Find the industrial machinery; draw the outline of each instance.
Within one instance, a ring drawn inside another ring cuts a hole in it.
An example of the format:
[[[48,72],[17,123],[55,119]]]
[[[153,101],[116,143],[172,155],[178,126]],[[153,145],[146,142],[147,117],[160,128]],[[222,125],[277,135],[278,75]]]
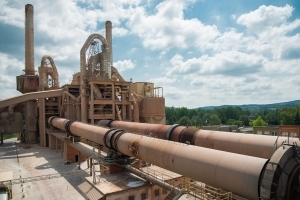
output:
[[[200,130],[196,128],[183,126],[178,124],[172,125],[141,123],[111,120],[101,120],[97,125],[117,129],[121,129],[133,133],[135,133],[171,141],[209,148],[235,153],[269,159],[279,147],[285,144],[295,144],[299,145],[299,138],[293,138],[273,136],[260,135],[226,132],[206,130]]]
[[[97,33],[90,35],[80,50],[80,71],[74,74],[71,83],[60,86],[59,81],[59,69],[50,55],[43,56],[37,74],[34,67],[33,5],[27,4],[25,8],[25,73],[17,77],[17,89],[23,95],[0,101],[1,114],[0,119],[1,133],[23,132],[25,143],[38,143],[44,147],[61,149],[62,154],[66,160],[87,159],[86,155],[74,147],[75,138],[83,139],[106,148],[113,152],[113,156],[133,157],[152,164],[215,187],[230,191],[249,199],[298,199],[300,194],[299,177],[300,173],[298,140],[286,138],[269,137],[206,131],[178,125],[169,126],[165,125],[165,102],[162,88],[148,82],[140,82],[134,83],[125,80],[113,65],[112,32],[112,24],[108,20],[105,25],[106,33],[105,37]],[[52,132],[53,127],[62,130],[59,132]],[[139,133],[147,136],[138,135],[133,133]],[[97,124],[108,128],[97,126]]]
[[[82,137],[120,153],[129,156],[134,157],[169,170],[208,184],[214,187],[219,187],[249,199],[294,199],[300,195],[298,191],[300,170],[299,163],[299,148],[295,146],[285,145],[277,149],[270,159],[260,158],[237,154],[189,145],[177,143],[140,135],[129,133],[119,129],[110,129],[86,124],[79,122],[74,122],[63,118],[51,117],[49,120],[49,124],[54,127],[73,135]]]
[[[54,115],[93,124],[97,123],[100,119],[115,119],[129,121],[156,123],[165,124],[165,103],[161,87],[154,87],[154,83],[144,82],[133,83],[124,79],[113,65],[112,52],[112,23],[108,20],[105,25],[106,29],[106,37],[99,34],[94,34],[90,35],[80,50],[80,72],[74,74],[72,83],[60,86],[59,81],[59,74],[53,58],[49,55],[44,55],[41,60],[41,64],[37,74],[34,67],[34,27],[33,16],[34,10],[32,5],[28,4],[25,7],[25,74],[17,76],[17,89],[24,95],[0,101],[0,107],[5,109],[1,112],[0,126],[3,133],[13,133],[12,129],[7,129],[4,122],[10,117],[10,122],[9,127],[19,127],[17,132],[24,132],[24,142],[29,143],[40,143],[41,146],[49,146],[49,136],[46,132],[48,118]],[[19,110],[18,116],[14,117],[9,113],[13,113],[14,105],[20,104],[23,109]],[[154,107],[151,105],[156,105],[156,109],[148,109]],[[10,105],[9,109],[4,108]],[[23,118],[21,113],[25,113]]]

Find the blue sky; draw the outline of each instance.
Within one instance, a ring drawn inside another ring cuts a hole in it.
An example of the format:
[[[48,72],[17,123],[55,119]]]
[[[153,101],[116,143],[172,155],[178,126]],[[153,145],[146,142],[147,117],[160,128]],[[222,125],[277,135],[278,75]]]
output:
[[[209,0],[168,0],[164,1],[152,0],[54,0],[50,1],[28,0],[0,0],[0,23],[0,100],[20,94],[15,89],[15,76],[22,74],[24,67],[24,9],[26,2],[34,5],[35,55],[35,65],[36,71],[44,54],[50,55],[54,60],[58,69],[61,85],[69,83],[74,73],[79,71],[79,53],[82,46],[90,34],[99,33],[105,36],[104,29],[105,21],[110,20],[113,25],[113,57],[114,65],[128,82],[131,77],[134,82],[147,81],[163,87],[167,106],[184,107],[193,108],[212,105],[263,104],[300,99],[300,2],[296,0],[243,1],[239,0],[225,1]]]

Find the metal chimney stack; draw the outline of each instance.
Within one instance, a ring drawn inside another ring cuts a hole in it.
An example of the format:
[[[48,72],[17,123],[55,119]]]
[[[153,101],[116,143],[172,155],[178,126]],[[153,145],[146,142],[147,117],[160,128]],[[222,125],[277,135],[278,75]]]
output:
[[[33,21],[34,10],[33,6],[30,4],[26,4],[25,7],[25,74],[28,75],[35,75],[34,62],[34,19]]]
[[[113,65],[113,58],[112,43],[112,25],[111,21],[106,21],[105,25],[106,33],[106,38],[109,48],[109,52],[111,56],[111,65]]]

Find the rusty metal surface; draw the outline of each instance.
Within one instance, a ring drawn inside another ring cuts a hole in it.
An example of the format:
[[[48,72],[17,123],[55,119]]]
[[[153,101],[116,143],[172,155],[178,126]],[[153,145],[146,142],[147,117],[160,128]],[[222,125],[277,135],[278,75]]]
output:
[[[279,146],[280,147],[284,142],[288,142],[288,137],[282,137],[262,135],[246,134],[241,133],[225,132],[205,130],[200,130],[196,132],[195,141],[195,145],[204,147],[208,148],[212,148],[224,151],[232,152],[241,154],[269,159],[273,154]],[[299,138],[289,138],[289,141],[292,145],[292,142],[296,142],[299,144]]]
[[[188,127],[184,129],[183,129],[180,134],[178,142],[179,141],[181,143],[185,143],[193,145],[195,144],[195,132],[199,131],[198,130],[198,129],[192,127]]]
[[[155,137],[162,139],[166,139],[166,135],[168,135],[169,140],[183,143],[187,143],[198,146],[214,149],[235,153],[257,157],[269,159],[277,149],[284,143],[289,142],[291,145],[294,141],[299,145],[299,138],[292,138],[262,135],[246,134],[242,133],[226,132],[206,130],[200,130],[195,128],[182,126],[176,126],[171,130],[172,126],[168,125],[160,125],[156,124],[140,123],[120,121],[114,121],[109,124],[109,127],[122,129],[129,132],[146,135],[150,135],[150,132]],[[105,122],[101,122],[98,123],[105,127]]]
[[[157,124],[152,124],[142,123],[132,122],[128,123],[121,121],[113,121],[108,125],[112,128],[116,128],[128,131],[129,132],[134,133],[141,134],[162,139],[165,139],[166,134],[167,130],[172,126],[167,125]],[[101,123],[102,119],[100,122]]]
[[[155,138],[129,133],[119,132],[120,134],[110,135],[109,142],[112,148],[117,149],[120,153],[138,158],[150,163],[191,178],[208,184],[214,187],[219,187],[225,190],[233,192],[249,199],[258,199],[258,192],[260,175],[263,169],[267,159],[253,157],[205,148],[162,140]],[[74,122],[69,125],[69,131],[73,134],[80,136],[99,144],[104,145],[108,132],[116,132],[106,128],[84,124],[80,122]],[[52,118],[49,121],[51,125],[62,130],[66,130],[66,126],[71,121],[60,118]]]

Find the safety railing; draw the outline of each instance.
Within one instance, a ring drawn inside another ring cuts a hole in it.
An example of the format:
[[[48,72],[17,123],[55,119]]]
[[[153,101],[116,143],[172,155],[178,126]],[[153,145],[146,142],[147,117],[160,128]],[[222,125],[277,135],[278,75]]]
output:
[[[150,167],[149,164],[142,164],[139,162],[137,162],[132,165],[132,167],[136,168],[150,176],[161,181],[163,181],[171,185],[180,190],[184,190],[185,192],[190,194],[190,195],[195,197],[195,199],[216,200],[232,200],[232,196],[233,196],[231,192],[226,192],[222,190],[219,188],[215,188],[206,184],[194,181],[187,177],[182,177],[176,178],[168,175],[160,171],[158,171]]]

